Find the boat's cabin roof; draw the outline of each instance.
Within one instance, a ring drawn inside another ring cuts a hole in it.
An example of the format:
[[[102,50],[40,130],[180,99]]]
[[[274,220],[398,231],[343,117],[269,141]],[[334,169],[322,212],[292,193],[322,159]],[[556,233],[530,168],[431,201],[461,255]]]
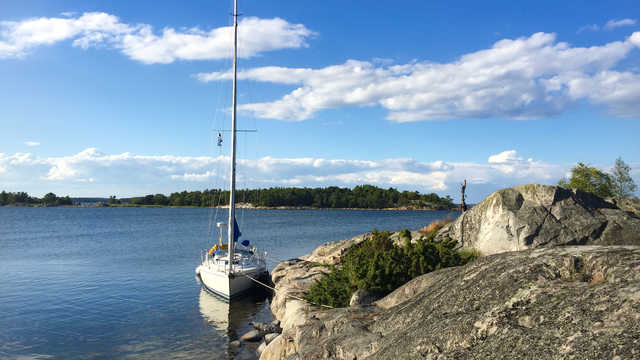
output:
[[[236,249],[235,252],[235,254],[244,255],[246,256],[253,255],[253,252],[247,250],[241,249]],[[215,255],[219,257],[223,257],[228,256],[228,250],[218,250],[214,252],[214,256]]]

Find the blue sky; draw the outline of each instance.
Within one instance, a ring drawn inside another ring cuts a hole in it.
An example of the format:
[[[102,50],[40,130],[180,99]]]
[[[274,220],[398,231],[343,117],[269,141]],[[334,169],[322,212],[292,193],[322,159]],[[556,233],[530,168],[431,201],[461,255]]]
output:
[[[538,1],[529,5],[511,1],[475,2],[393,1],[246,1],[241,1],[239,83],[240,127],[260,131],[240,136],[240,185],[250,187],[283,186],[352,186],[363,183],[457,196],[459,182],[468,178],[470,201],[478,201],[499,188],[531,182],[553,184],[580,160],[607,171],[619,155],[630,165],[637,184],[640,180],[640,147],[637,143],[640,123],[640,9],[635,2]],[[202,2],[3,1],[0,10],[0,189],[42,195],[49,191],[70,196],[129,196],[224,186],[228,149],[214,146],[215,129],[228,128],[230,49],[231,0]]]

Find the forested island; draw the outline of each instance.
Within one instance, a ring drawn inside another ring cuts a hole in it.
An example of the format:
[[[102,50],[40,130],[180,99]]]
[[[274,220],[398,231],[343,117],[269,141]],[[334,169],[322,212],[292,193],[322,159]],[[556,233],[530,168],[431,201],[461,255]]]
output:
[[[2,191],[0,194],[0,206],[12,205],[15,206],[54,206],[73,205],[73,200],[69,196],[61,197],[56,196],[54,193],[47,193],[43,198],[39,198],[30,196],[25,192],[10,192]]]
[[[236,191],[236,202],[245,207],[266,208],[319,208],[342,209],[411,209],[434,210],[452,210],[457,208],[449,195],[441,197],[434,193],[422,194],[417,191],[399,191],[394,188],[385,189],[370,185],[362,185],[352,188],[331,187],[321,188],[296,188],[292,187],[284,188],[279,187],[264,189],[242,189]],[[142,206],[205,207],[228,206],[229,192],[225,190],[215,189],[208,189],[203,191],[190,191],[174,192],[169,195],[159,194],[150,194],[145,196],[119,199],[115,196],[97,200],[104,200],[92,202],[96,206]],[[0,205],[37,206],[88,205],[89,201],[84,198],[59,197],[52,193],[47,194],[41,199],[29,196],[26,192],[11,193],[3,191],[0,195]]]
[[[441,197],[434,193],[422,194],[416,191],[399,191],[393,188],[385,189],[370,185],[362,185],[352,188],[331,187],[323,188],[293,188],[244,189],[236,191],[236,198],[238,203],[248,204],[252,207],[267,208],[287,207],[296,208],[326,208],[381,209],[392,208],[415,209],[447,210],[456,208],[450,196]],[[134,205],[183,206],[203,207],[222,206],[228,205],[229,192],[224,190],[213,189],[209,190],[173,193],[168,196],[161,194],[150,195],[128,199],[129,204]]]

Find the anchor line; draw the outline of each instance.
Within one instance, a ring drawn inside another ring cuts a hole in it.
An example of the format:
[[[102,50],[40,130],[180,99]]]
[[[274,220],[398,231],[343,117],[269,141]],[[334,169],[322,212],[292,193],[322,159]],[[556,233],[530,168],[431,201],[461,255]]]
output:
[[[333,309],[331,306],[322,304],[317,304],[304,299],[291,294],[286,294],[287,297],[291,297],[291,298],[299,300],[312,305],[317,306]],[[259,284],[267,288],[272,290],[275,294],[276,290],[276,289],[248,275],[244,274],[242,274],[242,275]]]

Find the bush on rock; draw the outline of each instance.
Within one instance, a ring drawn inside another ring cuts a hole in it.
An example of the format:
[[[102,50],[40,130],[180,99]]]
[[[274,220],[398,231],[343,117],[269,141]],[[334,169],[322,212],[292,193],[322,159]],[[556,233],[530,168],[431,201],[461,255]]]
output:
[[[340,264],[334,267],[332,271],[315,283],[309,290],[305,299],[316,304],[322,304],[334,307],[343,307],[348,305],[352,294],[359,289],[367,290],[382,296],[386,295],[415,277],[442,268],[462,265],[476,258],[476,253],[455,251],[456,241],[447,240],[436,242],[433,238],[442,225],[434,227],[431,232],[412,243],[410,232],[404,230],[400,232],[400,238],[404,240],[403,247],[395,244],[387,231],[380,232],[374,229],[369,239],[351,247],[344,256]]]

